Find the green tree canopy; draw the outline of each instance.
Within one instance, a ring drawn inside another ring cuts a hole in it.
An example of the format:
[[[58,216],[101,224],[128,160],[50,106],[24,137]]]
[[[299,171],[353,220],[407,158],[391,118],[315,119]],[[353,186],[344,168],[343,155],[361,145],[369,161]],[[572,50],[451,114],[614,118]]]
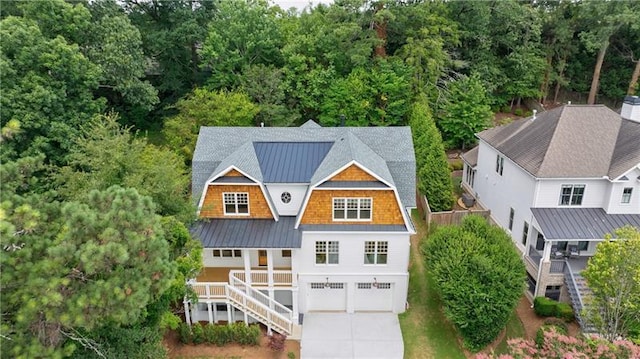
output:
[[[594,256],[589,259],[586,269],[581,273],[587,281],[589,287],[593,294],[588,300],[586,317],[588,321],[596,326],[599,332],[606,338],[611,341],[619,337],[628,335],[632,326],[640,327],[640,229],[629,226],[625,226],[615,231],[615,241],[610,234],[603,242],[598,243]]]
[[[445,314],[459,330],[467,347],[476,352],[494,340],[505,326],[517,304],[522,294],[526,272],[520,256],[507,233],[499,227],[490,225],[483,218],[471,215],[464,218],[460,226],[449,226],[439,227],[429,236],[423,249],[427,266],[433,273],[436,283],[436,287],[443,301]]]

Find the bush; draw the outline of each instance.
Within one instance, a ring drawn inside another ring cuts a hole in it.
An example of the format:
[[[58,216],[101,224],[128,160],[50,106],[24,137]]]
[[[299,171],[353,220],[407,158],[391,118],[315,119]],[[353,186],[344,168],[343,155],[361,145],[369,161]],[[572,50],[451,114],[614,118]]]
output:
[[[555,316],[556,312],[556,306],[557,302],[551,299],[544,297],[536,297],[534,300],[534,310],[537,315],[543,317],[548,317]]]
[[[234,323],[229,327],[230,331],[230,337],[232,341],[237,343],[241,345],[250,345],[254,346],[259,344],[259,339],[262,334],[259,325],[253,324],[248,326],[243,323]]]
[[[295,359],[295,353],[290,351],[287,354],[287,358],[290,359]]]
[[[268,346],[271,350],[278,351],[283,351],[285,348],[285,344],[286,336],[281,334],[275,333],[273,333],[269,338]]]
[[[565,325],[563,328],[562,326],[550,325],[543,325],[536,331],[535,343],[540,347],[544,344],[545,334],[547,332],[553,330],[557,333],[563,335],[567,335],[568,332]]]
[[[436,284],[436,288],[442,299],[446,316],[451,320],[460,332],[467,347],[473,350],[479,350],[495,339],[507,323],[521,296],[526,275],[524,265],[508,234],[498,227],[489,225],[485,219],[477,216],[466,216],[460,226],[440,226],[431,234],[423,248],[426,264],[433,274]]]
[[[565,321],[558,318],[555,318],[551,317],[553,318],[548,318],[544,320],[544,325],[555,326],[561,328],[561,332],[567,332],[568,334],[568,327]]]
[[[217,326],[213,324],[210,323],[204,326],[204,340],[205,342],[210,344],[214,343],[217,336]]]
[[[213,340],[209,342],[218,346],[223,346],[233,341],[232,328],[227,325],[211,325],[214,329],[214,335]]]
[[[204,343],[206,339],[204,334],[204,330],[203,326],[199,323],[194,323],[191,328],[192,334],[192,340],[194,344],[199,344]]]
[[[180,342],[184,344],[188,344],[192,343],[192,333],[191,328],[187,323],[181,322],[177,329],[178,333]]]
[[[563,319],[568,322],[573,320],[574,318],[574,313],[573,309],[569,304],[565,303],[557,303],[556,306],[556,311],[555,316],[559,318]]]
[[[515,115],[520,117],[521,116],[525,113],[524,112],[521,108],[516,108],[514,111],[514,113]]]
[[[451,171],[462,170],[464,166],[464,164],[462,160],[460,159],[455,159],[457,160],[453,160],[449,165],[449,167]]]

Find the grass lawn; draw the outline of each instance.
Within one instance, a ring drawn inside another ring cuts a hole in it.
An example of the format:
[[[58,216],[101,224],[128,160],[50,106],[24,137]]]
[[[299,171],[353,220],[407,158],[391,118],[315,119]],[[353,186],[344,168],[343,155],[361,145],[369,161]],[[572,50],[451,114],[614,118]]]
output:
[[[496,355],[506,354],[508,349],[507,340],[515,338],[522,338],[526,337],[526,334],[524,326],[518,315],[515,309],[506,325],[506,332],[503,338],[497,346],[496,346],[494,351]]]
[[[433,278],[425,271],[424,262],[419,249],[421,242],[427,232],[425,223],[419,216],[417,210],[412,213],[418,234],[412,237],[411,244],[410,277],[408,299],[410,307],[406,312],[400,315],[400,321],[404,342],[404,358],[466,358],[457,340],[458,336],[452,325],[447,320],[441,310],[441,302],[434,289]]]

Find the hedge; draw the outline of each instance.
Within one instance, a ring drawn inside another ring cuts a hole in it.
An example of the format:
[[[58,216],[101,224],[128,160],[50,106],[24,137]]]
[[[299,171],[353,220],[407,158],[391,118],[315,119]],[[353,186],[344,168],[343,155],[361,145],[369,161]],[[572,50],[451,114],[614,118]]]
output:
[[[563,319],[566,321],[570,321],[574,319],[574,313],[572,307],[568,304],[559,302],[549,298],[543,297],[536,297],[534,300],[534,310],[537,315],[544,317],[555,317]]]
[[[248,326],[243,323],[234,323],[230,325],[224,325],[208,324],[204,325],[197,323],[190,326],[182,322],[178,328],[178,333],[181,343],[186,344],[199,344],[204,343],[213,344],[219,346],[223,346],[230,343],[236,343],[242,345],[249,345],[254,346],[259,345],[259,343],[262,332],[258,324],[253,324]]]

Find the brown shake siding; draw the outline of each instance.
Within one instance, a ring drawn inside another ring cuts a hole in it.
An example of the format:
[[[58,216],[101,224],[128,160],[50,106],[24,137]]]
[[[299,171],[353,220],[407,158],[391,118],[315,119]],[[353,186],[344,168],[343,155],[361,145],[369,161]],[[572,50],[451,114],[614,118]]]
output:
[[[301,224],[404,224],[403,218],[395,195],[393,190],[321,190],[315,189],[312,193],[302,218]],[[373,212],[371,221],[333,221],[333,198],[357,198],[372,198],[372,208]]]
[[[259,185],[209,185],[203,203],[200,213],[200,218],[274,218]],[[223,192],[245,192],[249,194],[249,215],[224,215]]]
[[[366,172],[356,165],[354,164],[345,169],[341,172],[330,179],[330,181],[377,181],[377,179]]]
[[[238,171],[234,169],[231,170],[225,174],[223,175],[225,176],[239,177],[238,176],[244,177],[244,175]]]

